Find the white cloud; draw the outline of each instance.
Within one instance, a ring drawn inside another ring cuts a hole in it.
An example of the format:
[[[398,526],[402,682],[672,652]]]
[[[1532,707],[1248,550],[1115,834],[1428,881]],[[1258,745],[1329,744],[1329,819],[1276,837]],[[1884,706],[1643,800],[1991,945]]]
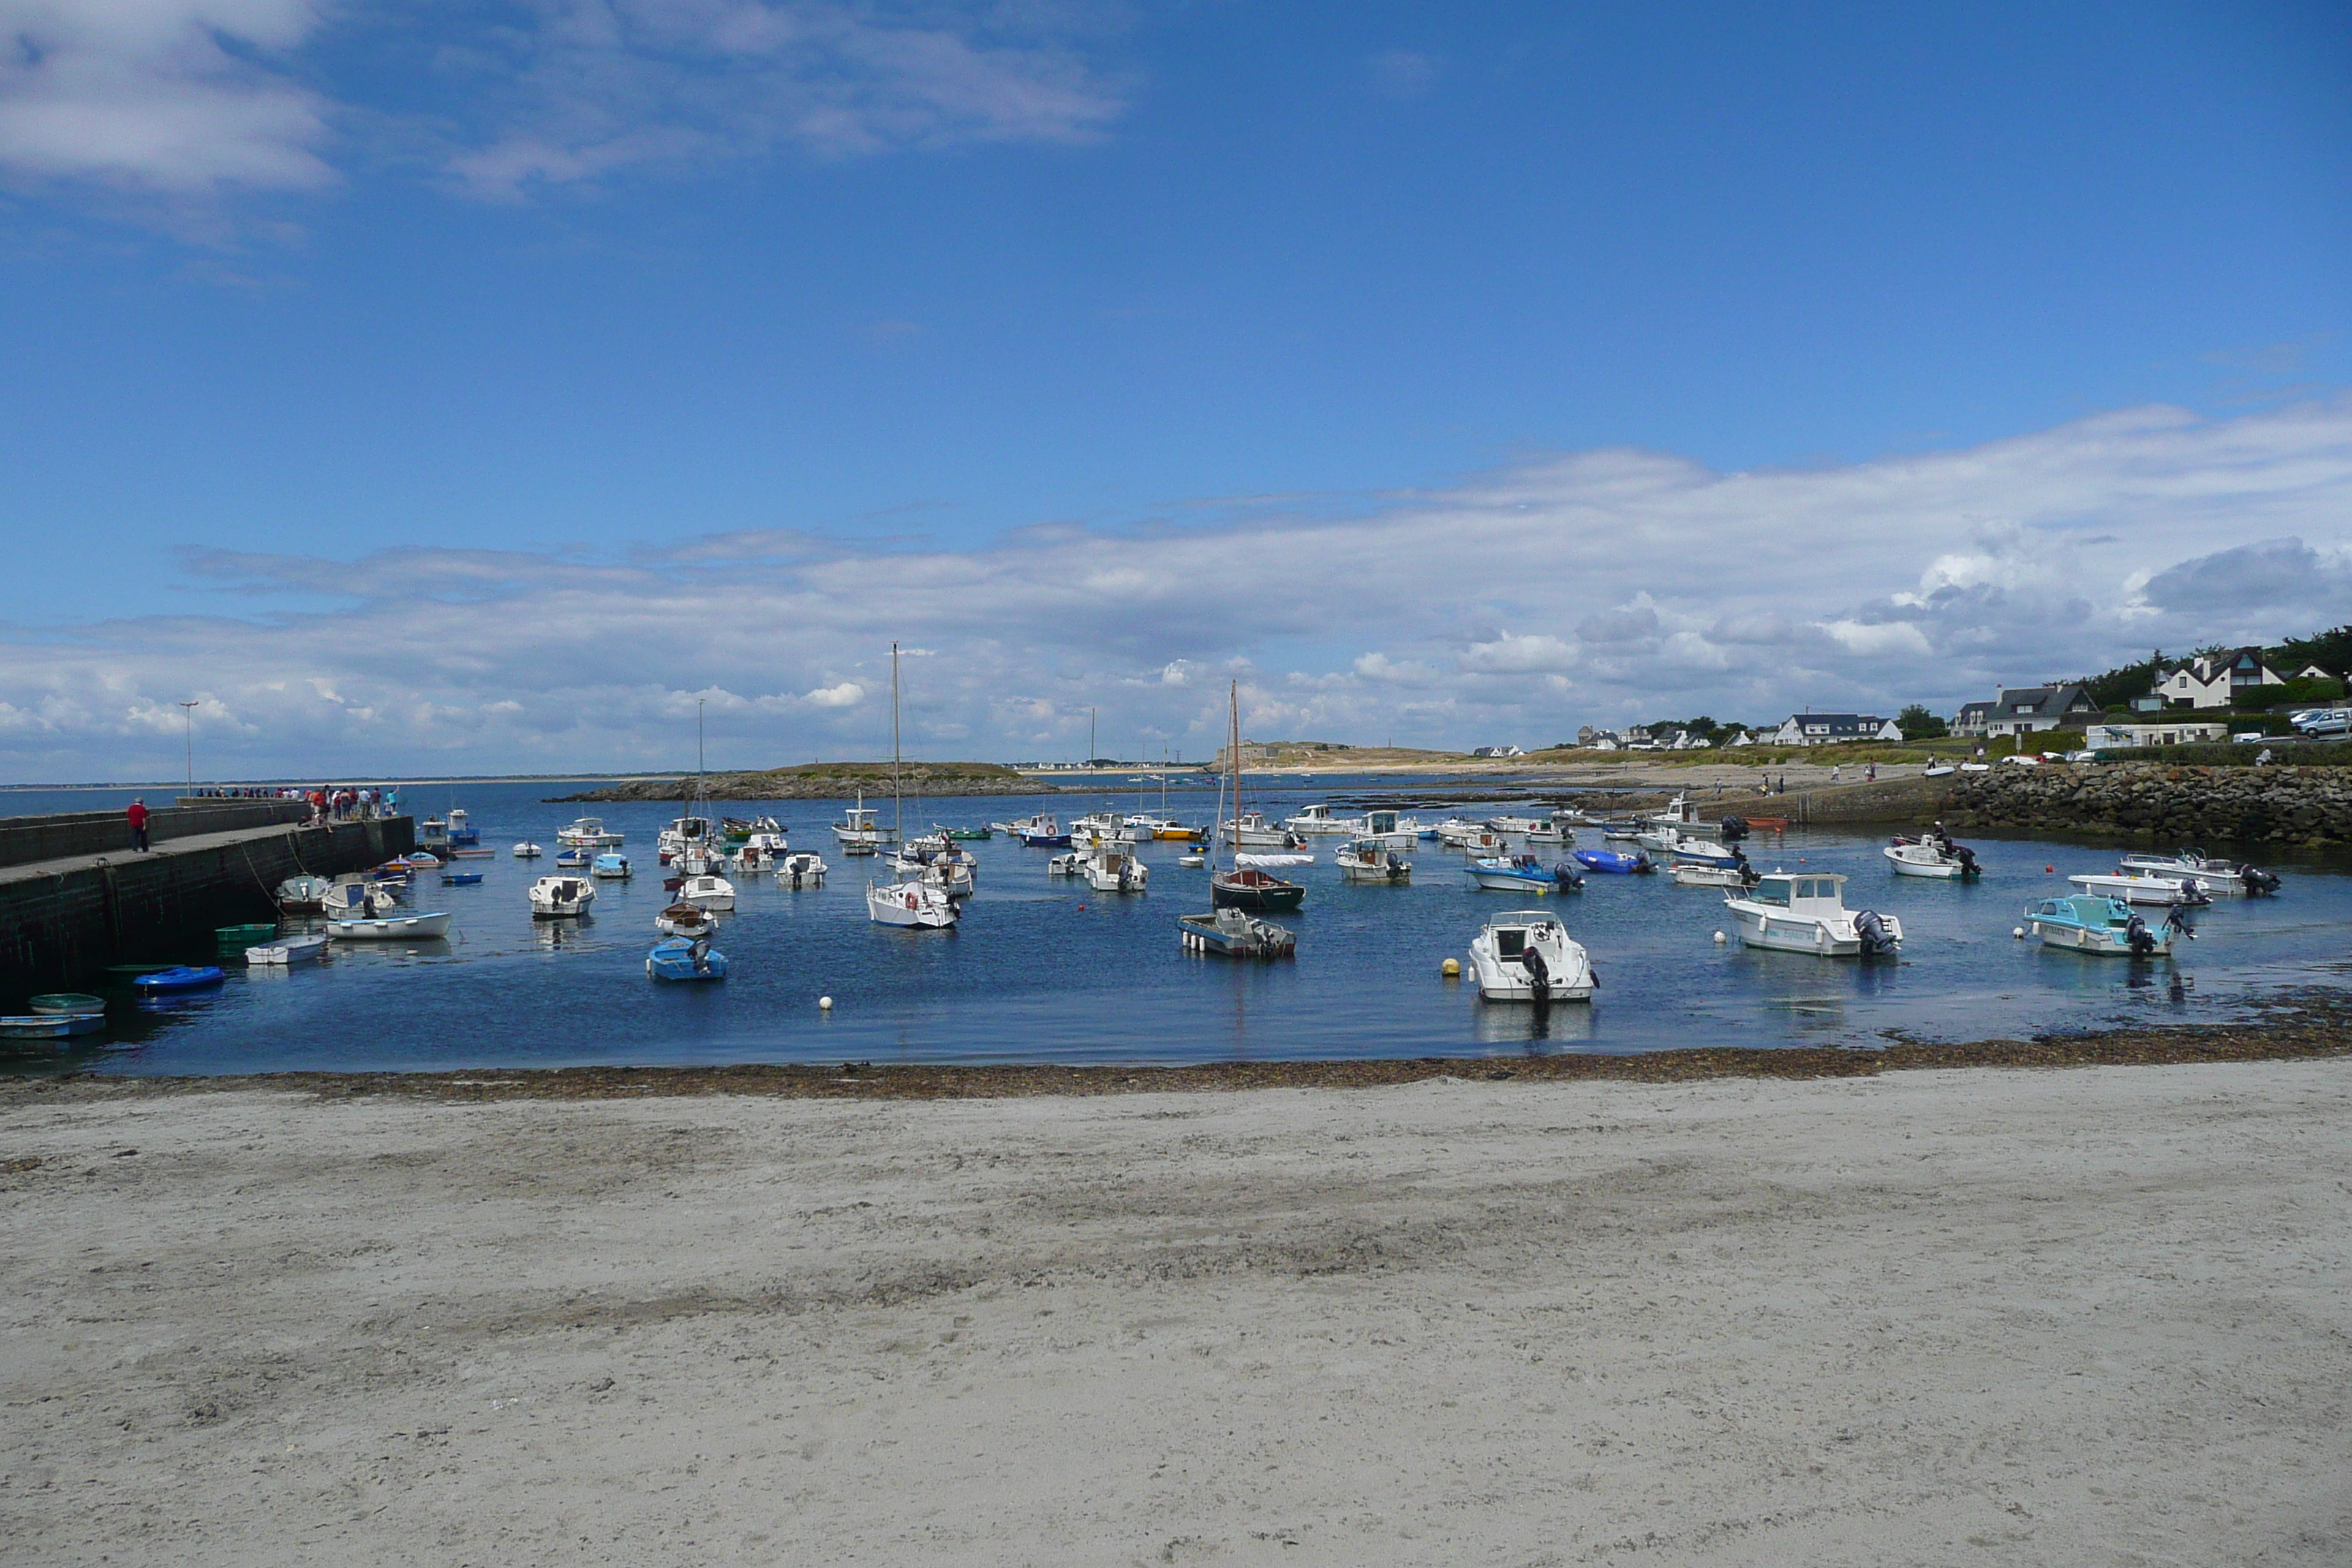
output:
[[[902,660],[909,751],[986,756],[1076,754],[1095,706],[1104,736],[1155,737],[1203,755],[1223,729],[1226,674],[1241,679],[1252,732],[1437,744],[1556,739],[1581,723],[1704,711],[1758,722],[1800,708],[1951,707],[1996,685],[2091,672],[2151,647],[2267,639],[2344,619],[2352,553],[2352,398],[2210,422],[2165,409],[2111,415],[1969,449],[1802,473],[1719,474],[1655,453],[1601,452],[1539,460],[1344,521],[1260,511],[1228,527],[1161,531],[1062,529],[1045,573],[1027,535],[962,552],[893,551],[887,570],[853,551],[701,542],[607,560],[522,552],[397,551],[353,563],[214,552],[189,558],[213,593],[251,606],[244,617],[147,617],[16,634],[0,642],[0,775],[24,780],[167,773],[177,763],[178,698],[201,694],[198,754],[296,772],[464,763],[468,771],[690,764],[694,697],[708,697],[715,765],[886,752],[889,640],[919,626],[929,657]],[[1327,591],[1331,559],[1413,561],[1412,573],[1353,575],[1344,595]],[[320,614],[278,608],[355,584],[400,585]],[[1245,547],[1261,584],[1236,616],[1228,564]],[[189,668],[205,671],[206,692],[181,687]]]
[[[321,153],[330,135],[328,101],[286,69],[286,57],[317,32],[322,16],[313,0],[0,0],[0,172],[39,180],[89,182],[179,197],[204,196],[230,186],[258,190],[310,188],[331,183],[333,174]]]

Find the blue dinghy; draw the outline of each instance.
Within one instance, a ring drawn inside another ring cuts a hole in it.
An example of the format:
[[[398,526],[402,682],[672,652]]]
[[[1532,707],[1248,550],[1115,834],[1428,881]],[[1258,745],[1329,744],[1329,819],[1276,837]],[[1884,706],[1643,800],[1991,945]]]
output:
[[[1540,895],[1556,890],[1568,891],[1580,888],[1582,879],[1573,867],[1564,862],[1551,867],[1543,866],[1534,855],[1523,853],[1515,856],[1473,858],[1464,869],[1481,889]]]
[[[196,990],[222,984],[225,978],[223,970],[215,966],[191,967],[183,965],[134,977],[131,983],[134,990],[142,994],[151,994]]]
[[[441,879],[441,885],[446,887],[457,886],[474,886],[481,884],[484,874],[478,872],[469,873],[445,873]]]
[[[0,1016],[0,1038],[60,1038],[96,1032],[105,1027],[107,1020],[102,1012],[67,1014],[42,1014]]]
[[[1572,859],[1591,872],[1612,874],[1647,874],[1654,871],[1655,866],[1645,854],[1627,855],[1612,851],[1580,849],[1572,852]]]
[[[724,953],[710,947],[707,937],[695,939],[674,937],[656,944],[648,954],[646,966],[649,977],[662,980],[693,982],[724,980],[728,971],[728,961]]]

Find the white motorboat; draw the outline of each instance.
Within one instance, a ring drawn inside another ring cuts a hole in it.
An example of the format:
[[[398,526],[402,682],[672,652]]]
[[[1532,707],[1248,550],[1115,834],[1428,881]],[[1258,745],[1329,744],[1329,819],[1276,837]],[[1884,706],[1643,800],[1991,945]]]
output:
[[[324,899],[336,884],[329,878],[312,875],[300,875],[285,879],[276,888],[275,896],[279,910],[289,912],[313,910],[322,908]]]
[[[592,882],[584,877],[558,875],[539,878],[527,892],[533,918],[562,918],[583,914],[595,899],[596,891]]]
[[[335,940],[397,940],[438,938],[446,936],[451,917],[447,912],[433,911],[410,915],[329,921],[328,934]]]
[[[1401,816],[1394,811],[1374,810],[1367,813],[1360,822],[1356,837],[1377,841],[1385,849],[1410,851],[1418,845],[1423,828],[1416,818]]]
[[[733,852],[732,859],[736,868],[746,872],[754,873],[772,868],[790,853],[787,838],[783,833],[761,830],[751,833]]]
[[[1181,868],[1198,868],[1205,865],[1207,857],[1206,847],[1197,843],[1178,856],[1177,863]]]
[[[709,819],[705,816],[688,815],[675,819],[659,831],[656,841],[657,851],[665,861],[674,861],[692,853],[715,860],[723,853]]]
[[[1046,874],[1050,877],[1083,877],[1088,854],[1073,850],[1050,857],[1046,865]]]
[[[319,907],[331,917],[353,918],[374,918],[390,913],[398,903],[396,888],[388,882],[353,880],[335,882],[320,896]]]
[[[1559,919],[1542,910],[1525,910],[1494,915],[1470,944],[1471,967],[1484,1000],[1511,1002],[1590,1001],[1599,982],[1584,948],[1570,938]]]
[[[2212,901],[2200,880],[2143,875],[2126,870],[2111,874],[2087,874],[2068,876],[2067,880],[2086,893],[2120,900],[2128,903],[2158,907],[2199,907]]]
[[[1715,866],[1737,866],[1745,857],[1719,842],[1665,827],[1654,835],[1644,834],[1639,841],[1645,847],[1654,847],[1678,860]]]
[[[2168,911],[2161,926],[2152,928],[2123,900],[2098,894],[2076,894],[2040,901],[2024,911],[2025,924],[2047,946],[2105,956],[2147,958],[2170,955],[2176,935],[2194,936],[2185,926],[2178,910]]]
[[[1753,888],[1733,890],[1725,900],[1741,942],[1748,946],[1829,956],[1890,956],[1898,952],[1902,935],[1899,919],[1870,910],[1850,911],[1843,905],[1843,875],[1825,872],[1789,873],[1778,870],[1759,879]]]
[[[696,904],[679,900],[665,908],[654,918],[656,930],[667,935],[692,938],[707,935],[715,931],[718,923],[711,912]]]
[[[1701,832],[1717,826],[1706,820],[1697,805],[1682,793],[1674,796],[1665,808],[1648,816],[1645,823],[1652,828],[1670,827],[1685,832]]]
[[[1334,855],[1345,881],[1402,886],[1410,881],[1412,865],[1381,838],[1365,837],[1354,838]]]
[[[1107,846],[1097,847],[1087,858],[1084,874],[1090,887],[1099,891],[1144,893],[1148,884],[1148,868],[1128,850]]]
[[[2122,869],[2137,874],[2184,879],[2195,879],[2207,893],[2216,896],[2251,896],[2275,892],[2282,884],[2277,875],[2248,864],[2208,858],[2194,849],[2184,849],[2175,856],[2166,857],[2143,853],[2126,854],[2122,858]]]
[[[1439,824],[1435,830],[1440,843],[1449,847],[1459,849],[1475,858],[1493,858],[1507,855],[1508,850],[1507,837],[1485,824],[1449,819]]]
[[[1917,839],[1897,835],[1882,851],[1895,874],[1931,879],[1974,879],[1981,873],[1972,851],[1953,842],[1937,826]]]
[[[714,873],[686,877],[677,891],[677,900],[689,902],[714,912],[732,911],[736,905],[736,889],[728,879]]]
[[[1539,828],[1549,828],[1550,825],[1548,819],[1539,819],[1523,816],[1503,815],[1487,819],[1486,826],[1496,831],[1507,835],[1524,837]]]
[[[818,855],[812,852],[794,852],[785,856],[776,863],[773,874],[779,885],[793,889],[820,887],[829,868]]]
[[[955,926],[959,918],[959,906],[943,889],[919,879],[868,887],[866,893],[869,920],[876,923],[902,927],[939,929]]]
[[[286,936],[245,949],[245,958],[249,966],[292,966],[317,961],[328,947],[329,937],[312,933]]]
[[[919,879],[940,889],[954,898],[970,897],[975,889],[972,858],[940,851],[927,853],[906,846],[894,858],[892,868],[900,880]]]
[[[1299,812],[1286,818],[1282,825],[1285,829],[1302,836],[1355,834],[1362,830],[1361,819],[1338,817],[1328,804],[1318,803],[1305,807]]]
[[[1745,888],[1756,878],[1752,868],[1744,865],[1725,866],[1694,861],[1675,863],[1670,871],[1671,879],[1678,886]]]
[[[1069,825],[1068,833],[1069,843],[1073,848],[1087,849],[1100,844],[1120,842],[1124,823],[1113,813],[1098,812],[1078,816]]]
[[[530,859],[541,858],[542,854],[541,847],[537,843],[530,841],[518,842],[513,847],[512,854],[514,858]]]
[[[557,831],[558,844],[566,847],[594,849],[620,847],[625,839],[624,835],[607,830],[599,817],[582,817]]]
[[[1284,827],[1272,823],[1260,812],[1252,810],[1220,823],[1225,840],[1239,848],[1293,850],[1305,848],[1305,837]]]
[[[844,853],[854,856],[876,855],[884,845],[896,842],[898,829],[878,824],[877,809],[864,807],[861,791],[855,806],[845,809],[842,820],[832,825],[832,830]]]

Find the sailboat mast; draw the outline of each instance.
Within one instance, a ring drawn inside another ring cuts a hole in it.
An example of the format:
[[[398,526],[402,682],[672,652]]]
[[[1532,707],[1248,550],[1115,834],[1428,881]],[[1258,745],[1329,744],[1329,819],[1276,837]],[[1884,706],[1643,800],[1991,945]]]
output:
[[[899,679],[898,675],[898,645],[894,641],[892,647],[893,709],[892,713],[894,813],[894,830],[901,829],[900,776]]]

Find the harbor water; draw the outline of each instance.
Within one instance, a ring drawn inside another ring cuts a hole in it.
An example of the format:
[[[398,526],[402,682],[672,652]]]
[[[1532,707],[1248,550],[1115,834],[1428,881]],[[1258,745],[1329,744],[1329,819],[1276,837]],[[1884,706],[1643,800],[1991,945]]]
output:
[[[2113,870],[2116,847],[1975,837],[1985,878],[1969,885],[1892,876],[1874,832],[1796,830],[1748,842],[1755,866],[1846,872],[1848,905],[1899,915],[1906,937],[1900,960],[1866,962],[1745,950],[1732,934],[1719,889],[1678,887],[1665,877],[1590,876],[1582,891],[1542,899],[1591,953],[1601,984],[1592,1004],[1483,1004],[1472,982],[1442,977],[1489,915],[1535,901],[1472,886],[1458,854],[1424,842],[1410,886],[1343,884],[1328,837],[1309,841],[1318,861],[1284,874],[1308,886],[1294,960],[1251,965],[1183,952],[1176,917],[1209,909],[1207,870],[1179,867],[1177,842],[1143,845],[1150,892],[1111,895],[1045,873],[1049,854],[999,837],[974,845],[979,886],[955,931],[881,928],[866,920],[863,890],[888,862],[844,857],[828,829],[845,802],[717,803],[713,815],[773,815],[832,868],[823,888],[790,891],[766,874],[735,874],[739,909],[719,918],[717,943],[732,963],[724,984],[679,986],[648,980],[644,963],[665,894],[654,845],[677,804],[572,805],[547,802],[579,786],[537,783],[406,788],[403,805],[419,817],[462,805],[494,857],[457,863],[482,883],[446,889],[430,869],[418,876],[407,907],[453,915],[446,941],[340,944],[316,967],[231,971],[221,988],[150,1007],[112,992],[110,1031],[52,1062],[11,1058],[12,1070],[79,1069],[142,1074],[798,1061],[1104,1063],[1650,1050],[1703,1046],[1875,1046],[1893,1037],[1952,1040],[2229,1018],[2284,986],[2343,984],[2352,969],[2352,863],[2292,858],[2269,863],[2286,879],[2279,898],[2223,900],[2195,915],[2197,937],[2176,961],[2136,963],[2052,951],[2011,934],[2029,901],[2069,891],[2067,873]],[[625,835],[635,879],[599,882],[592,917],[533,921],[524,889],[553,868],[557,828],[585,813]],[[1153,793],[908,801],[905,831],[1096,809],[1159,809]],[[111,795],[18,792],[5,800],[9,812],[108,808]],[[1272,816],[1337,792],[1328,781],[1251,792]],[[1214,795],[1171,795],[1170,816],[1205,826]],[[509,853],[524,837],[548,851],[531,862]],[[213,963],[202,951],[145,956]]]

